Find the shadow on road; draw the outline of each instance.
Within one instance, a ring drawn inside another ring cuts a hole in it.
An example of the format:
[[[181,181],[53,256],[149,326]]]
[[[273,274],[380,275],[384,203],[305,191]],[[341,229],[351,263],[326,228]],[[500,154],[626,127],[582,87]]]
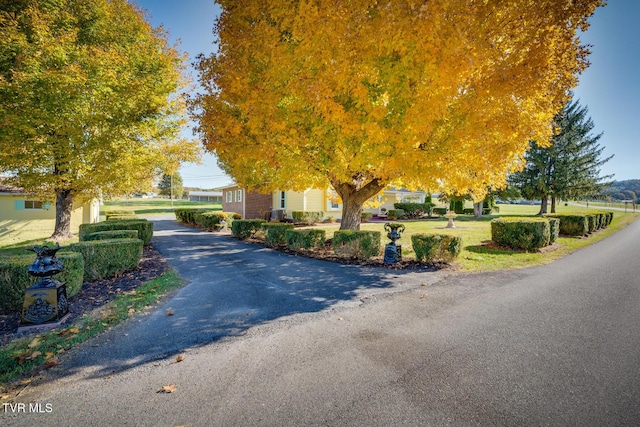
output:
[[[336,307],[355,306],[372,297],[428,282],[433,283],[443,276],[431,271],[405,271],[382,268],[352,266],[292,255],[237,240],[228,236],[185,227],[172,220],[154,220],[153,245],[188,284],[180,290],[168,301],[148,315],[139,316],[79,349],[65,362],[63,377],[88,367],[92,377],[102,377],[143,364],[171,358],[187,349],[206,345],[227,337],[244,335],[249,328],[302,313],[315,313]]]

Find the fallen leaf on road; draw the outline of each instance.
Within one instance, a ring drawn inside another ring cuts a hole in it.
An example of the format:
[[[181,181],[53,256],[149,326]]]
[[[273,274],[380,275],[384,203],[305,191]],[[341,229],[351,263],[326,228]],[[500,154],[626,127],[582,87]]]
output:
[[[180,355],[178,357],[177,355],[176,362],[177,363],[184,361],[184,357]]]
[[[339,322],[340,321],[345,320],[341,317],[338,317]]]
[[[4,394],[0,396],[0,400],[4,400],[9,398],[10,397],[9,394]]]
[[[44,368],[47,369],[51,368],[58,365],[59,363],[54,359],[50,359],[52,360],[48,360],[44,365]]]
[[[158,393],[173,393],[178,388],[174,385],[166,385],[161,388],[161,389],[156,392]]]
[[[173,316],[175,314],[173,310],[174,309],[168,308],[165,312],[166,316]]]

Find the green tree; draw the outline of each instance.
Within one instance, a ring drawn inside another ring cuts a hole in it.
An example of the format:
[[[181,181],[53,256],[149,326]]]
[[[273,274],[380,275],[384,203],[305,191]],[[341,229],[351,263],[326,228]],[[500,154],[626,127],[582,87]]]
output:
[[[184,192],[182,176],[178,173],[170,175],[171,174],[163,174],[161,180],[158,185],[160,192],[159,194],[171,197],[170,199],[181,198]]]
[[[487,187],[503,185],[515,159],[525,153],[529,139],[546,139],[550,135],[549,122],[566,101],[567,92],[577,83],[577,76],[587,65],[588,48],[580,45],[576,32],[588,28],[588,18],[603,1],[539,0],[533,8],[531,0],[498,1],[440,0],[419,1],[331,0],[218,0],[223,10],[216,24],[218,53],[199,59],[200,80],[207,93],[197,96],[191,106],[206,148],[217,155],[222,168],[241,185],[266,191],[333,187],[343,202],[341,229],[359,229],[363,204],[391,183],[412,189],[423,188],[474,194],[474,199],[483,200]]]
[[[541,146],[532,140],[530,150],[525,154],[526,165],[523,170],[510,176],[510,182],[519,188],[526,199],[541,199],[540,214],[547,213],[549,197],[551,200],[551,212],[555,213],[557,199],[572,199],[596,196],[602,194],[604,188],[610,185],[611,175],[600,176],[600,167],[613,157],[600,158],[604,148],[597,143],[603,134],[594,135],[590,133],[595,125],[589,116],[587,107],[581,107],[577,101],[569,101],[555,117],[553,122],[558,131],[552,138],[551,145]]]
[[[70,216],[74,202],[101,196],[106,197],[147,190],[158,172],[173,168],[181,161],[197,159],[197,145],[177,138],[185,122],[185,101],[178,93],[185,83],[182,73],[185,57],[169,44],[163,28],[153,28],[145,19],[143,12],[124,0],[59,0],[53,1],[21,0],[0,2],[0,147],[0,172],[10,175],[9,182],[31,193],[56,202],[56,223],[52,238],[59,239],[70,237]]]

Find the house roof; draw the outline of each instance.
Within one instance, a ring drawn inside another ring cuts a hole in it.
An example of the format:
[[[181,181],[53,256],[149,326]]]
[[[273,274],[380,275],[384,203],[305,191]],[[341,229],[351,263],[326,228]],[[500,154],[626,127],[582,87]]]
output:
[[[190,191],[189,194],[191,196],[222,196],[222,192],[220,191]]]
[[[20,188],[19,188],[12,186],[6,184],[2,182],[1,178],[0,180],[0,194],[22,194],[25,192]]]

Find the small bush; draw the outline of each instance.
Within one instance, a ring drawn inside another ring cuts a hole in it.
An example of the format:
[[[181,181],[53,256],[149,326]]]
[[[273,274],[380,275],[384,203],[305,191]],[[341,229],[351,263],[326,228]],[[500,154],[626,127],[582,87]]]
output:
[[[561,235],[576,236],[583,236],[589,233],[589,221],[586,215],[564,215],[566,214],[558,215],[554,215],[551,216],[560,219],[560,225],[559,227]]]
[[[137,230],[139,238],[143,241],[144,245],[148,245],[150,242],[153,235],[153,223],[145,219],[137,219],[133,220],[113,220],[90,224],[81,224],[79,228],[79,237],[80,241],[85,241],[88,234],[102,231],[119,230]]]
[[[200,213],[211,211],[210,209],[200,208],[179,208],[175,210],[176,218],[179,222],[190,225],[196,225],[195,219],[195,214]]]
[[[322,211],[291,211],[292,217],[295,222],[309,224],[314,224],[322,221],[324,214]]]
[[[234,220],[235,213],[230,212],[212,211],[206,211],[202,212],[197,212],[193,214],[194,223],[192,224],[210,231],[215,230],[220,230],[222,227],[221,223],[224,219],[228,227],[231,227]]]
[[[296,229],[286,229],[285,234],[286,246],[291,249],[297,251],[305,249],[320,248],[324,246],[326,238],[326,234],[325,230],[313,229],[298,230]]]
[[[463,214],[464,208],[464,203],[466,203],[462,200],[451,200],[450,203],[449,209],[457,214]]]
[[[294,229],[294,224],[286,223],[265,223],[261,225],[265,235],[265,243],[272,246],[286,245],[286,231]]]
[[[404,215],[408,218],[418,218],[426,215],[430,216],[433,208],[436,205],[430,202],[424,203],[395,203],[394,206],[395,209],[404,211]]]
[[[468,215],[474,215],[475,213],[475,212],[474,208],[463,208],[462,213]]]
[[[366,222],[372,219],[373,218],[373,214],[368,212],[363,212],[361,215],[361,222]]]
[[[412,246],[418,262],[425,262],[431,264],[439,262],[443,262],[448,263],[454,260],[460,253],[462,246],[462,238],[448,235],[437,235],[415,234],[411,236]]]
[[[522,249],[528,251],[534,251],[549,244],[550,240],[550,225],[547,218],[529,218],[525,219],[515,217],[511,218],[506,217],[491,220],[491,230],[492,240],[501,245],[516,249]]]
[[[438,215],[443,216],[447,213],[447,208],[441,207],[436,207],[438,208],[433,208],[432,211],[433,213]]]
[[[588,224],[588,232],[591,233],[597,230],[597,216],[595,215],[589,215],[591,214],[587,215],[586,216]]]
[[[365,231],[343,230],[339,230],[334,233],[333,244],[334,251],[337,256],[341,257],[363,259],[367,259],[380,255],[381,247],[380,241],[381,239],[381,233],[377,231]]]
[[[24,289],[29,288],[40,279],[27,274],[28,266],[32,265],[35,259],[33,255],[17,255],[8,257],[0,257],[0,312],[6,313],[20,311],[22,307],[24,299]],[[71,297],[77,294],[83,285],[84,262],[82,255],[75,253],[59,253],[56,257],[62,262],[64,270],[52,278],[66,283],[67,296]]]
[[[559,236],[560,226],[560,222],[558,218],[549,217],[548,219],[550,227],[550,239],[549,244],[552,244],[556,242]]]
[[[91,233],[84,236],[84,241],[102,240],[115,239],[125,238],[130,239],[137,239],[139,238],[137,230],[111,230],[107,231],[103,231]]]
[[[387,211],[387,215],[388,219],[393,220],[398,219],[404,216],[405,212],[401,209],[396,209],[392,210]]]
[[[132,211],[126,210],[111,210],[109,211],[105,211],[104,214],[106,219],[108,220],[114,217],[127,216],[131,216],[136,214]]]
[[[232,231],[232,235],[237,238],[243,240],[252,237],[257,231],[261,230],[262,226],[266,221],[262,219],[254,219],[250,220],[237,220],[233,221],[231,229]]]
[[[81,253],[84,259],[84,280],[89,281],[113,277],[117,274],[131,270],[137,267],[142,255],[143,245],[143,241],[139,239],[114,239],[108,240],[83,241],[69,246],[63,250]]]
[[[106,218],[107,221],[122,220],[129,220],[142,219],[135,215],[113,215],[108,218]]]

